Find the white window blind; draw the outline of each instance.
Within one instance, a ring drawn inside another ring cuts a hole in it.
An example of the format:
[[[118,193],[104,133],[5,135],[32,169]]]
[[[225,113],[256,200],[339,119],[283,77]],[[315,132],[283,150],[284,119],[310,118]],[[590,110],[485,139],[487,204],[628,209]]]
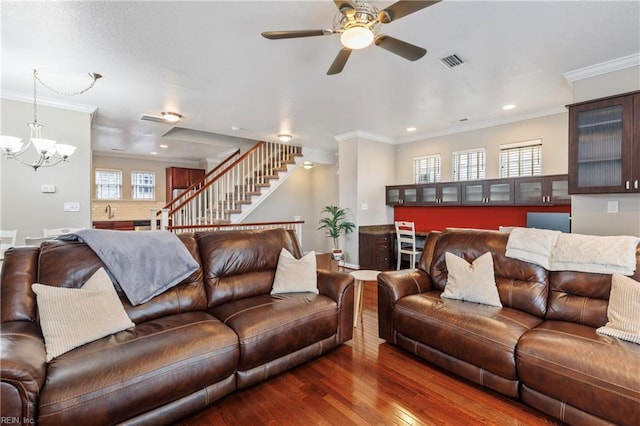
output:
[[[132,171],[131,176],[131,198],[135,200],[155,200],[155,173],[143,171]]]
[[[422,183],[441,182],[441,158],[440,154],[426,156],[414,158],[414,183]]]
[[[95,181],[96,199],[122,199],[122,174],[121,170],[103,169],[95,169]]]
[[[542,139],[503,145],[500,146],[500,177],[538,176],[542,174],[542,163],[541,159],[542,153]]]
[[[486,158],[485,148],[452,152],[453,173],[452,180],[455,181],[461,181],[483,179],[485,178]]]

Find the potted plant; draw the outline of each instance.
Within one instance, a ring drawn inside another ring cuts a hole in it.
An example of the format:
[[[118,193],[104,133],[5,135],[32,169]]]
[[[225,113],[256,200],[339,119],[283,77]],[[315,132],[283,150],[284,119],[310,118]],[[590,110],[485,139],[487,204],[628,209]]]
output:
[[[355,230],[355,223],[346,220],[346,217],[348,209],[341,208],[337,206],[330,205],[325,207],[320,213],[327,213],[327,217],[320,218],[318,230],[325,229],[327,236],[333,238],[333,252],[332,257],[336,260],[342,260],[344,256],[342,252],[338,247],[338,240],[343,231],[345,235]]]

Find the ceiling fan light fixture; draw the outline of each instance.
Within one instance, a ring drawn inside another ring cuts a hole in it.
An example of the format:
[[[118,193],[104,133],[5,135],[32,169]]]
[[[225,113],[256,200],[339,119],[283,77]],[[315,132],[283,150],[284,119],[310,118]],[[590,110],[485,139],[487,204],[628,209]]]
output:
[[[278,136],[278,140],[283,143],[286,143],[291,141],[292,140],[292,136],[288,134],[279,134]]]
[[[184,117],[180,114],[175,112],[162,112],[161,115],[164,120],[170,123],[175,123],[181,120]]]
[[[361,26],[354,26],[347,29],[341,34],[340,39],[342,44],[346,47],[350,49],[355,50],[364,48],[368,46],[373,42],[374,38],[374,34],[369,28]]]

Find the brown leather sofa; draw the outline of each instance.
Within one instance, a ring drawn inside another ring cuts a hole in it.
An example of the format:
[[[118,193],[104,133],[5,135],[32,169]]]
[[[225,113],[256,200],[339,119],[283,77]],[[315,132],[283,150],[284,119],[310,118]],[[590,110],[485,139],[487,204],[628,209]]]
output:
[[[84,243],[55,241],[40,246],[16,248],[7,252],[1,273],[1,415],[6,422],[32,424],[35,420],[40,424],[169,424],[204,408],[235,390],[252,385],[321,355],[353,337],[353,278],[349,275],[321,270],[317,272],[319,294],[306,293],[270,294],[280,251],[284,247],[297,257],[301,254],[295,233],[282,229],[259,231],[232,231],[199,233],[179,237],[202,267],[179,285],[143,304],[133,307],[122,294],[121,300],[135,327],[78,347],[46,363],[44,342],[38,322],[36,299],[30,287],[35,282],[66,287],[77,286],[87,280],[103,264]]]
[[[595,329],[607,323],[607,309],[612,275],[572,272],[550,272],[540,266],[505,257],[508,234],[495,231],[451,230],[443,233],[432,233],[427,237],[424,252],[416,269],[383,273],[378,276],[379,337],[425,360],[478,384],[523,402],[568,424],[640,424],[640,345],[597,334]],[[442,298],[441,294],[447,282],[445,251],[472,261],[487,251],[492,252],[495,278],[503,308]],[[633,279],[640,281],[640,245],[636,253],[637,265]]]

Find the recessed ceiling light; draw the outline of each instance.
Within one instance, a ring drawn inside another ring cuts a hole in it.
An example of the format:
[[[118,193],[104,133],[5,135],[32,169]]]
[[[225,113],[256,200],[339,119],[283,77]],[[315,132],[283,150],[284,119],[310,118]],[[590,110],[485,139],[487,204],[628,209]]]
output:
[[[170,123],[175,123],[181,120],[184,117],[180,114],[175,112],[162,112],[161,115],[164,120]]]
[[[154,151],[150,152],[151,155],[157,155],[158,153]]]
[[[237,126],[233,126],[230,128],[234,131],[244,131],[247,129]]]
[[[407,127],[406,130],[408,132],[415,132],[417,130],[416,127],[410,126],[412,127]]]
[[[164,144],[162,144],[158,146],[161,148],[166,149],[168,148],[168,145]]]
[[[507,110],[511,110],[516,108],[516,105],[512,104],[507,104],[502,107],[502,109],[506,111]]]
[[[283,143],[286,143],[292,140],[292,136],[288,134],[279,134],[278,137],[279,141]]]

